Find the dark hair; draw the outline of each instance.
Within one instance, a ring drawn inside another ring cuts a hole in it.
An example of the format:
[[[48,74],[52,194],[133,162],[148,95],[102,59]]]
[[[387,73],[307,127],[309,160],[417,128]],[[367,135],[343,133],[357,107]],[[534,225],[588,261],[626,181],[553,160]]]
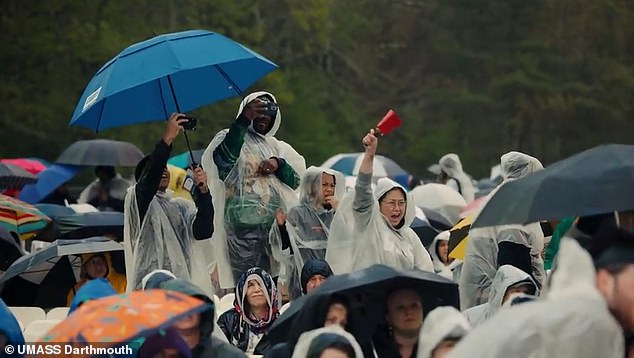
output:
[[[97,175],[101,172],[102,172],[108,176],[109,178],[113,178],[116,176],[116,172],[114,167],[112,166],[96,166],[95,169],[95,175]]]
[[[320,358],[323,352],[327,349],[335,349],[340,351],[347,355],[350,358],[356,358],[356,353],[351,343],[344,337],[338,334],[332,333],[322,333],[313,339],[306,354],[306,358]]]
[[[624,230],[614,227],[608,227],[603,229],[596,235],[592,238],[592,245],[589,251],[593,258],[596,269],[605,269],[614,275],[618,274],[624,270],[628,265],[634,264],[634,234],[628,232]]]

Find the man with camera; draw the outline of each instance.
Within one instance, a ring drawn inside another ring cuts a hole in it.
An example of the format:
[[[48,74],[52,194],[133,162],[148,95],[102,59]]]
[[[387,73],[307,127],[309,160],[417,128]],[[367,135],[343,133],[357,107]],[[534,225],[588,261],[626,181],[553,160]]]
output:
[[[240,105],[236,119],[229,129],[222,130],[214,137],[202,156],[202,165],[209,174],[208,181],[213,193],[215,207],[217,211],[214,220],[215,228],[214,237],[218,236],[218,240],[213,241],[221,287],[226,288],[233,287],[240,275],[251,267],[259,267],[275,275],[277,267],[272,267],[268,242],[269,231],[275,219],[275,214],[278,209],[286,210],[297,204],[297,196],[294,191],[299,185],[300,178],[306,168],[304,159],[288,144],[274,137],[281,123],[281,113],[274,96],[266,92],[256,92],[247,96]]]
[[[203,240],[211,237],[214,229],[212,219],[214,213],[211,196],[207,184],[206,172],[198,165],[193,168],[195,187],[193,195],[194,203],[185,199],[172,197],[167,189],[170,181],[170,174],[167,168],[167,163],[172,147],[172,143],[177,136],[190,119],[179,113],[174,113],[170,117],[162,140],[157,143],[152,153],[140,161],[135,170],[136,184],[129,189],[125,199],[125,219],[124,242],[128,283],[128,290],[140,289],[142,278],[153,270],[164,269],[174,273],[177,277],[189,280],[211,294],[211,284],[205,260],[197,246],[197,240]]]

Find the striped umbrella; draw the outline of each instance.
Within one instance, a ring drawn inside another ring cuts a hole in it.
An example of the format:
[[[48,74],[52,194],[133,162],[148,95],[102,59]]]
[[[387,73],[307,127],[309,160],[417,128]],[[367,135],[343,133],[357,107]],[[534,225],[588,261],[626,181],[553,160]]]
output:
[[[0,189],[21,189],[24,185],[37,182],[35,175],[34,175],[18,166],[12,164],[4,163],[0,163]]]
[[[469,237],[468,236],[473,220],[473,216],[467,216],[459,221],[454,227],[450,229],[449,250],[449,257],[451,258],[463,260],[465,256],[466,252],[466,248]]]
[[[31,238],[44,229],[51,223],[51,219],[33,206],[24,202],[2,194],[0,194],[0,225],[9,231],[17,232],[21,239],[25,240]]]

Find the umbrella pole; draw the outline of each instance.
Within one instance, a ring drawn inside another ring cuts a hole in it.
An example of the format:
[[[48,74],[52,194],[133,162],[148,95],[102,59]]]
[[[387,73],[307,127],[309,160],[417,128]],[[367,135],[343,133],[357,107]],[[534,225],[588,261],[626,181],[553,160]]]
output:
[[[177,113],[181,113],[180,107],[177,100],[172,81],[171,76],[168,75],[167,77],[170,88],[171,93],[174,101]],[[195,162],[195,161],[190,144],[187,134],[187,130],[184,129],[183,131],[187,147],[190,155],[192,166],[194,168],[199,164]]]

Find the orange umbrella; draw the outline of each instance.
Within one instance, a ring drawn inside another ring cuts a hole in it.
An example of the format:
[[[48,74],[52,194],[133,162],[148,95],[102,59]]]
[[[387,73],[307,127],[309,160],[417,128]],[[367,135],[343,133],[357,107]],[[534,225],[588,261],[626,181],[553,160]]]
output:
[[[181,319],[195,313],[210,309],[210,305],[198,299],[179,292],[157,289],[127,293],[89,301],[82,305],[65,319],[48,331],[40,342],[71,343],[83,344],[92,343],[100,343],[99,347],[113,347],[140,337],[151,335],[159,330],[168,328]]]

